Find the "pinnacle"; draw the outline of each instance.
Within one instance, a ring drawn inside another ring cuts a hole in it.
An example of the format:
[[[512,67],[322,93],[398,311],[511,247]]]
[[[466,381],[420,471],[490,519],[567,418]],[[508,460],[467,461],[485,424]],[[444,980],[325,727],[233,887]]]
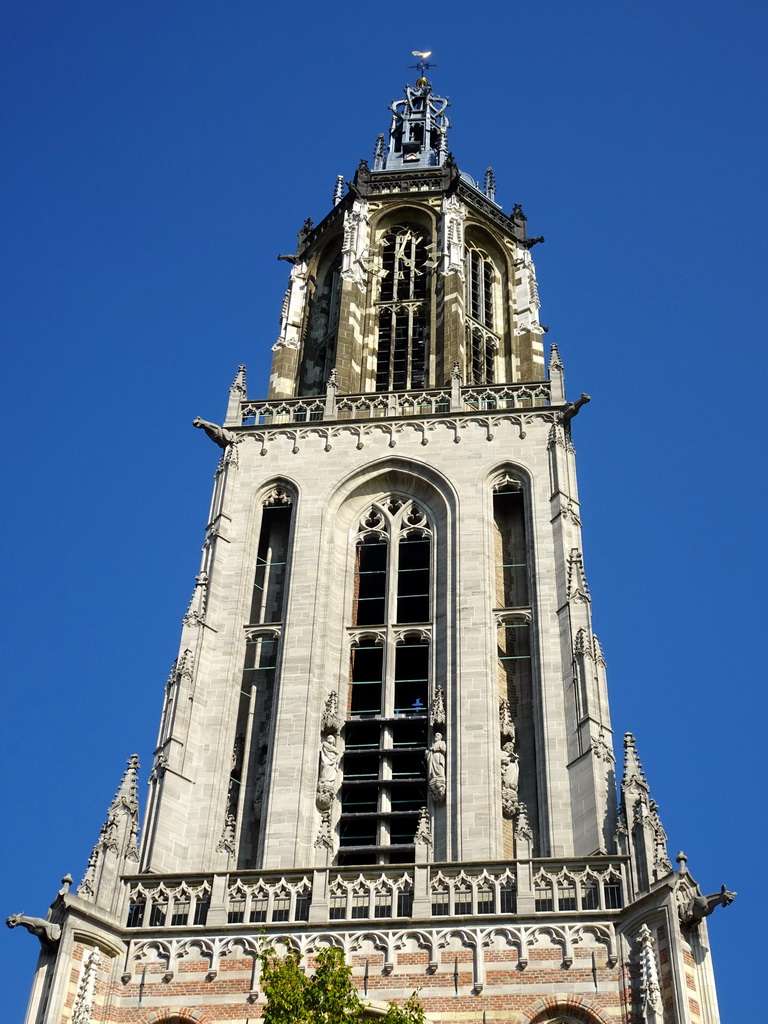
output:
[[[246,364],[240,364],[230,389],[230,391],[241,391],[244,396],[246,395]]]
[[[135,802],[137,798],[138,770],[140,766],[138,754],[132,754],[127,762],[127,766],[123,774],[119,787],[112,804],[113,807],[123,801],[131,804]]]
[[[632,733],[626,732],[624,739],[625,758],[624,765],[624,776],[623,785],[625,786],[630,782],[635,781],[648,791],[649,787],[637,751],[635,738]]]

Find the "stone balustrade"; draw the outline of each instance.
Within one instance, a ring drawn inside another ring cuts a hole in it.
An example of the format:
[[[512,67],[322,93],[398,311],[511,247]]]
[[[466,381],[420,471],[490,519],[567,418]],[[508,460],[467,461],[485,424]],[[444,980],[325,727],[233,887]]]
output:
[[[552,386],[545,381],[540,383],[484,385],[462,387],[455,383],[442,389],[399,392],[372,392],[355,395],[338,395],[332,387],[322,396],[260,401],[242,400],[239,407],[240,424],[244,426],[274,426],[319,422],[409,417],[431,417],[461,413],[506,412],[550,406]]]
[[[540,859],[515,863],[393,865],[352,870],[327,867],[291,872],[250,871],[182,879],[152,875],[138,876],[126,880],[128,905],[126,923],[129,929],[159,929],[219,925],[260,927],[305,922],[317,924],[357,921],[459,919],[497,917],[537,917],[548,914],[607,915],[622,908],[627,890],[625,859],[619,856],[601,856],[577,860]]]

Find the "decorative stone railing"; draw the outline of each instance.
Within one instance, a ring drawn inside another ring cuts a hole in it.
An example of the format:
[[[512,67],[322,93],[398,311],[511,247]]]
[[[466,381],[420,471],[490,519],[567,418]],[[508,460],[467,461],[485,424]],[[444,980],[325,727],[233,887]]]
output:
[[[363,420],[412,416],[432,417],[459,413],[508,412],[549,406],[551,399],[550,383],[545,381],[528,384],[506,384],[460,387],[457,383],[442,389],[383,393],[376,392],[354,395],[338,395],[332,387],[323,396],[264,401],[242,400],[239,407],[240,425],[267,426],[350,420]]]
[[[212,875],[185,880],[154,876],[135,877],[127,880],[129,906],[126,924],[129,929],[160,929],[202,926],[244,926],[287,925],[298,922],[325,923],[362,920],[418,920],[496,917],[535,917],[548,914],[605,914],[622,909],[626,890],[625,858],[601,856],[577,861],[537,860],[518,863],[405,865],[348,871],[334,868],[316,868],[306,872],[244,872]]]

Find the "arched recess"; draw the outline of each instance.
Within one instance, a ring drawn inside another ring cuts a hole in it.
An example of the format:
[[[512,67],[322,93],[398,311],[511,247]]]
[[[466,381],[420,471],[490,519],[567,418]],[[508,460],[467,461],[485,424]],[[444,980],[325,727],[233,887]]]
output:
[[[299,396],[311,396],[323,393],[335,361],[341,294],[342,239],[339,235],[320,253],[310,274],[310,286],[312,290],[307,302],[299,377]]]
[[[576,994],[563,996],[557,995],[546,996],[537,1001],[531,1009],[520,1016],[518,1024],[618,1024],[617,1018],[606,1012],[603,1008],[591,1001]]]
[[[436,224],[435,215],[432,209],[426,205],[422,205],[418,203],[404,203],[393,207],[391,205],[376,218],[372,220],[371,228],[372,234],[371,236],[375,244],[384,232],[397,224],[410,222],[419,225],[428,231],[430,235],[434,235]]]
[[[443,805],[451,785],[431,786],[425,753],[435,743],[450,742],[450,723],[433,723],[429,711],[440,685],[449,709],[452,701],[453,598],[448,581],[452,575],[456,500],[450,483],[428,466],[405,459],[384,459],[350,475],[329,498],[325,510],[316,606],[324,618],[315,622],[315,636],[323,638],[313,654],[323,671],[325,692],[317,695],[320,705],[330,691],[338,690],[346,750],[333,828],[337,863],[387,863],[413,859],[413,845],[422,805],[429,809],[436,856],[447,857],[447,822],[451,811]],[[372,611],[359,612],[366,599]],[[437,768],[451,760],[437,757]]]
[[[125,951],[119,946],[110,940],[100,932],[79,928],[74,931],[73,937],[75,942],[80,942],[88,946],[97,948],[103,953],[111,959],[121,955]]]
[[[506,462],[493,468],[482,480],[487,512],[488,591],[492,601],[493,662],[497,671],[499,711],[499,756],[501,760],[501,783],[499,793],[499,815],[503,820],[503,848],[506,856],[515,856],[515,830],[523,809],[534,828],[534,840],[538,847],[541,842],[541,831],[538,825],[545,797],[541,791],[540,754],[543,749],[541,741],[536,593],[534,583],[536,576],[531,477],[523,467]]]
[[[371,276],[370,308],[373,312],[373,335],[369,363],[369,375],[377,392],[400,391],[427,387],[431,379],[434,347],[432,312],[435,300],[435,220],[431,211],[414,204],[387,211],[373,226],[369,265]]]
[[[269,791],[274,709],[279,692],[282,654],[282,633],[291,584],[291,560],[297,521],[298,487],[286,477],[277,477],[264,483],[254,496],[251,543],[245,557],[252,568],[243,574],[252,581],[252,593],[246,600],[246,617],[243,623],[243,666],[229,778],[224,837],[237,851],[237,864],[244,868],[257,866],[265,816],[265,796]]]
[[[211,1018],[206,1015],[187,1007],[183,1007],[172,1009],[164,1009],[152,1012],[148,1015],[141,1018],[142,1024],[211,1024]]]
[[[508,287],[508,262],[502,249],[491,235],[470,221],[465,228],[464,268],[465,272],[465,379],[467,384],[491,384],[508,380],[509,363],[506,340],[509,334]]]

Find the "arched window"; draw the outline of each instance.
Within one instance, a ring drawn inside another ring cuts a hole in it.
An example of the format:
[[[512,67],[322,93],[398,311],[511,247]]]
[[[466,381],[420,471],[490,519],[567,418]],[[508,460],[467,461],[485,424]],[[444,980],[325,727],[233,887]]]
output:
[[[432,561],[432,530],[425,512],[414,501],[394,495],[373,503],[360,520],[355,541],[354,585],[350,631],[352,635],[347,712],[338,858],[340,864],[395,863],[414,859],[414,839],[422,808],[428,803],[426,760],[431,671]]]
[[[497,307],[497,272],[489,255],[481,249],[471,246],[466,249],[466,294],[465,298],[466,316],[466,353],[470,382],[476,384],[489,384],[495,381],[495,360],[500,341],[500,317]]]
[[[426,229],[413,225],[398,225],[386,232],[380,243],[380,286],[377,306],[378,316],[376,376],[376,391],[397,391],[426,386],[426,364],[429,327],[429,305],[431,274],[430,264],[429,237]]]
[[[242,867],[254,866],[263,815],[262,805],[269,759],[270,728],[277,683],[281,631],[288,590],[288,571],[294,505],[291,495],[281,485],[275,485],[263,497],[250,612],[246,632],[245,653],[237,723],[232,758],[226,815],[230,830],[239,832]]]

